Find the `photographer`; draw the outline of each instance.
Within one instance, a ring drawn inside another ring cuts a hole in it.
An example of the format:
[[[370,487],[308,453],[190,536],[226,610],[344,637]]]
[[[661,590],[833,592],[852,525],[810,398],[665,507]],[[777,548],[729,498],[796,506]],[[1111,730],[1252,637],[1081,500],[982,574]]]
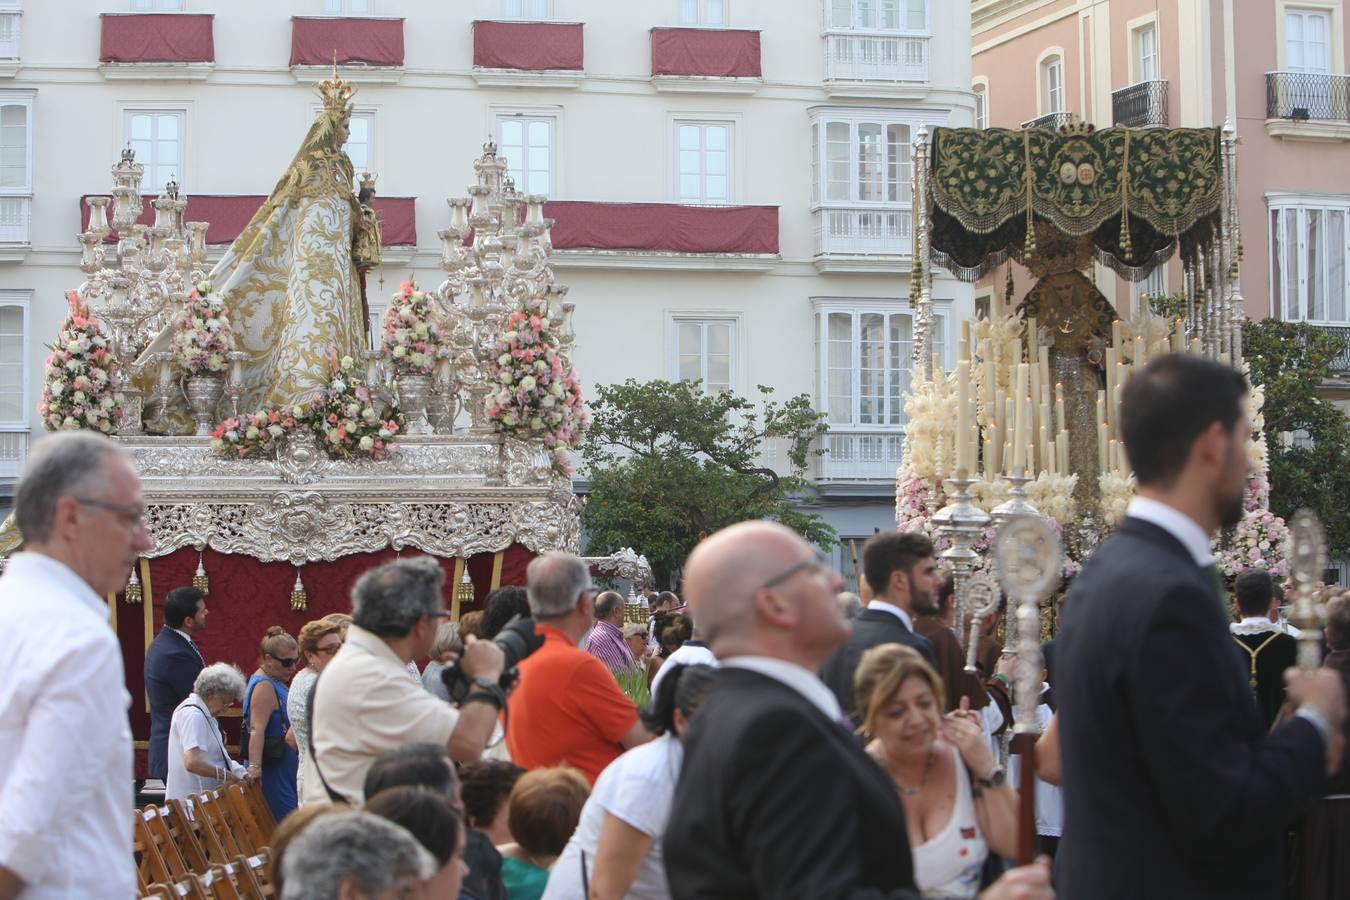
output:
[[[470,683],[457,708],[431,695],[407,676],[406,663],[428,655],[439,625],[449,615],[443,604],[444,573],[439,564],[428,556],[396,560],[362,574],[353,589],[353,620],[345,643],[319,678],[310,705],[312,720],[310,732],[318,777],[306,780],[304,803],[332,800],[332,794],[357,805],[363,801],[363,783],[370,764],[383,752],[407,743],[428,742],[446,746],[451,757],[460,762],[479,759],[506,699],[499,683],[504,667],[503,651],[491,642],[468,638],[458,666]]]

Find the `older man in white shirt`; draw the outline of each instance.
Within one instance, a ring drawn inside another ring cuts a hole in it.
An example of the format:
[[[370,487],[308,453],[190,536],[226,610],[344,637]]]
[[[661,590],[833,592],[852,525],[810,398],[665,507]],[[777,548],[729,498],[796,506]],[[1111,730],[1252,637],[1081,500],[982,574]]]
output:
[[[68,432],[42,439],[29,459],[16,488],[15,518],[24,538],[24,551],[11,559],[0,581],[0,654],[5,674],[0,679],[0,900],[90,897],[133,898],[137,893],[132,847],[132,742],[127,713],[131,699],[125,688],[121,650],[108,624],[104,596],[121,590],[136,559],[153,545],[146,528],[139,478],[129,458],[108,439],[88,432]]]

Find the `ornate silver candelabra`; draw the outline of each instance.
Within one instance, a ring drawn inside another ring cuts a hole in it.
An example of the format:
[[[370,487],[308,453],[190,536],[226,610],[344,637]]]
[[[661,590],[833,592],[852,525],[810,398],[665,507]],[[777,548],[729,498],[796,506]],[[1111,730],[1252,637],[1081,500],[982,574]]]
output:
[[[970,501],[969,488],[973,483],[965,469],[958,469],[954,477],[947,479],[946,484],[954,488],[947,506],[937,512],[932,519],[939,535],[949,538],[950,546],[939,555],[950,565],[954,580],[954,598],[957,623],[963,623],[967,605],[966,597],[967,583],[979,557],[973,548],[990,522],[990,516]],[[964,628],[957,627],[958,638],[964,637]]]

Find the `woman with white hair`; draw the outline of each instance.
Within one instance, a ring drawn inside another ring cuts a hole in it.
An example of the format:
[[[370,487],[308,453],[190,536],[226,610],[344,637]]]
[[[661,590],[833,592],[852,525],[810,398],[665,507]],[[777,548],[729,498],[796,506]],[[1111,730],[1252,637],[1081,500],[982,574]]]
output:
[[[166,799],[182,799],[192,794],[210,790],[232,781],[246,780],[247,768],[228,756],[217,716],[242,698],[246,683],[243,673],[236,666],[221,662],[203,668],[196,678],[192,692],[175,710],[172,716],[168,741],[168,772],[166,782]]]

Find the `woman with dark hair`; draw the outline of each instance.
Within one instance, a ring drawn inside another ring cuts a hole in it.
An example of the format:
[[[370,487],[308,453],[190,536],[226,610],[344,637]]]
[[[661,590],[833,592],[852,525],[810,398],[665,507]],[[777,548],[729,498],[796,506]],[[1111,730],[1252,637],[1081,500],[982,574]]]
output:
[[[297,807],[296,783],[298,766],[298,756],[287,710],[288,690],[300,653],[297,641],[280,626],[270,626],[260,644],[260,665],[248,681],[243,702],[243,755],[247,758],[250,774],[261,774],[263,793],[277,823]]]
[[[365,802],[365,811],[388,820],[406,829],[436,859],[437,873],[422,883],[426,896],[437,898],[459,898],[468,867],[464,860],[466,840],[464,821],[451,799],[442,792],[426,786],[397,786],[379,792]]]
[[[564,900],[585,896],[592,900],[627,898],[634,900],[667,900],[671,896],[665,873],[662,842],[683,757],[681,739],[690,721],[713,682],[715,670],[707,665],[675,666],[662,681],[649,709],[642,716],[645,726],[660,737],[624,753],[602,772],[583,810],[575,832],[554,866],[543,900]]]
[[[480,638],[491,639],[512,619],[517,615],[527,618],[531,616],[526,589],[518,586],[502,586],[491,591],[487,596],[484,603],[484,611],[480,626]]]

